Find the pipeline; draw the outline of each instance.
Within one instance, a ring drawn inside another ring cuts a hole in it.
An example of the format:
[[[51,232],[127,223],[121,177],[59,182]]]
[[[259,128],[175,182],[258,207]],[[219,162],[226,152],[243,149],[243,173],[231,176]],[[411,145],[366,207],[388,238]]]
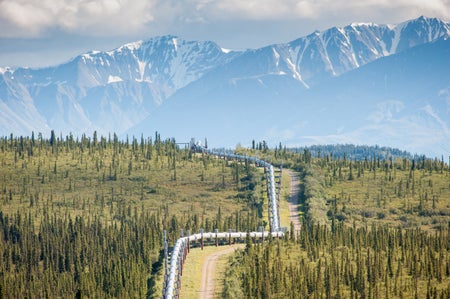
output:
[[[271,224],[271,228],[273,232],[277,232],[281,230],[279,222],[279,219],[277,203],[277,194],[275,184],[274,171],[273,166],[269,163],[263,160],[253,157],[224,152],[224,151],[220,152],[209,149],[195,144],[191,146],[194,150],[208,154],[215,155],[219,157],[235,159],[240,161],[244,161],[246,160],[253,163],[258,166],[264,167],[268,174],[268,180],[269,188],[268,192],[269,200],[269,204],[271,207],[272,214],[269,220]]]
[[[189,245],[191,241],[201,240],[203,245],[203,238],[229,239],[234,238],[246,238],[248,233],[251,238],[266,238],[270,236],[279,238],[285,236],[280,226],[277,199],[277,194],[275,184],[274,170],[271,164],[255,157],[251,157],[222,151],[220,152],[209,149],[191,141],[191,149],[197,152],[201,152],[206,154],[218,156],[220,158],[228,158],[255,163],[256,166],[264,167],[267,177],[269,203],[271,214],[268,219],[271,225],[271,232],[266,231],[262,232],[211,232],[195,234],[179,238],[176,242],[170,259],[169,274],[166,274],[164,284],[162,298],[170,299],[179,297],[178,291],[180,286],[180,279],[185,258],[189,249]]]

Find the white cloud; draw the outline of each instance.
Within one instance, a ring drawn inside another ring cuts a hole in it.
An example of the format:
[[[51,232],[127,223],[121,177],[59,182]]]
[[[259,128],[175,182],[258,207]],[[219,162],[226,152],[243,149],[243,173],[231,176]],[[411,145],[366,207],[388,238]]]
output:
[[[3,37],[27,37],[38,36],[48,30],[57,29],[73,33],[86,34],[104,34],[108,35],[121,34],[144,28],[150,22],[154,19],[152,14],[154,2],[145,0],[77,0],[73,1],[69,0],[44,0],[40,1],[28,0],[4,0],[0,2],[0,24],[9,30],[3,30],[0,34]]]
[[[376,15],[388,17],[400,14],[402,18],[414,18],[420,15],[436,16],[441,18],[448,19],[450,15],[450,0],[370,0],[360,1],[338,0],[273,0],[249,0],[245,1],[237,0],[224,0],[222,1],[210,1],[209,4],[213,11],[220,11],[222,17],[244,18],[255,19],[262,19],[266,20],[284,18],[297,18],[320,19],[329,16],[333,16],[337,18],[344,16],[362,17],[364,19]]]
[[[379,105],[377,113],[371,115],[373,123],[369,123],[356,129],[343,130],[337,133],[332,133],[328,135],[303,135],[297,134],[304,142],[304,144],[327,144],[340,143],[361,144],[389,146],[406,150],[412,153],[425,154],[431,157],[437,156],[438,157],[447,152],[450,145],[450,130],[448,124],[431,105],[427,105],[419,109],[418,114],[411,116],[399,116],[398,113],[404,109],[404,103],[397,101],[387,101]],[[430,148],[430,144],[436,145]]]
[[[403,102],[399,101],[391,100],[392,101],[387,101],[377,104],[377,109],[370,114],[367,119],[375,123],[379,123],[383,121],[392,120],[394,116],[404,109],[405,106]]]
[[[450,19],[450,0],[372,0],[360,1],[338,0],[222,0],[44,0],[40,1],[30,0],[2,0],[0,4],[0,23],[2,29],[0,37],[23,37],[38,36],[52,29],[56,29],[73,33],[96,35],[109,35],[133,33],[137,30],[145,30],[149,32],[166,32],[192,24],[220,24],[224,25],[236,22],[273,21],[284,22],[288,20],[297,22],[301,24],[307,20],[316,23],[315,28],[325,28],[331,24],[340,25],[347,24],[353,21],[396,22],[423,15],[440,17],[446,20]]]
[[[337,134],[323,135],[312,135],[300,136],[306,145],[319,144],[362,144],[388,146],[396,148],[404,149],[412,153],[425,154],[430,157],[439,156],[447,151],[449,144],[449,134],[445,132],[439,133],[434,130],[418,124],[416,119],[411,119],[403,118],[398,120],[385,122],[378,124],[364,126],[360,128]],[[430,149],[430,144],[441,145]]]
[[[429,104],[422,108],[422,110],[427,114],[437,123],[441,130],[443,132],[447,135],[450,135],[450,130],[446,122],[442,120],[438,114],[433,108],[433,107]]]
[[[276,126],[271,128],[265,133],[265,138],[263,139],[267,139],[271,140],[276,138],[282,141],[289,140],[293,139],[295,137],[296,133],[296,131],[291,129],[280,129]]]
[[[333,26],[344,26],[354,22],[371,22],[383,24],[393,24],[402,22],[422,15],[450,20],[450,0],[369,0],[361,1],[337,0],[147,0],[0,0],[0,65],[24,65],[37,67],[60,63],[84,51],[95,49],[102,50],[110,50],[125,43],[160,35],[173,34],[185,39],[202,40],[213,40],[223,47],[237,50],[262,47],[269,44],[288,42],[317,30],[324,30]]]

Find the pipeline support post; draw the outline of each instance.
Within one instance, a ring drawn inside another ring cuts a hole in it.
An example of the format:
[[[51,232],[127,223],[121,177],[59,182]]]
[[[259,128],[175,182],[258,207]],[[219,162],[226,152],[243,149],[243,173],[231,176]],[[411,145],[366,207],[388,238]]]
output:
[[[216,227],[215,232],[215,244],[217,248],[219,244],[218,239],[218,230]]]
[[[265,226],[260,226],[257,232],[235,232],[234,234],[230,228],[228,232],[219,233],[215,228],[215,235],[211,232],[205,233],[210,242],[215,236],[215,243],[218,247],[219,238],[227,239],[230,246],[236,239],[241,240],[246,236],[257,242],[264,242],[264,238],[282,237],[284,234],[284,228],[280,228],[279,201],[280,203],[280,191],[282,171],[282,165],[280,168],[280,176],[277,183],[275,179],[273,166],[269,163],[259,159],[225,152],[219,153],[201,146],[202,145],[196,145],[191,140],[191,149],[201,153],[202,156],[209,155],[218,155],[219,159],[221,157],[226,161],[255,162],[255,165],[264,167],[266,179],[266,190],[269,200],[268,204],[269,232],[264,231]],[[200,240],[201,249],[203,250],[204,245],[204,230],[200,228],[200,233],[191,235],[187,229],[187,237],[183,237],[182,229],[180,233],[181,238],[176,243],[170,261],[170,272],[167,265],[168,257],[168,243],[166,231],[164,232],[165,266],[166,272],[163,293],[163,298],[179,298],[181,286],[181,278],[183,270],[183,265],[187,255],[190,250],[190,241]]]
[[[200,238],[201,249],[203,252],[204,242],[203,233],[203,229],[200,229],[201,239]]]
[[[261,243],[265,242],[264,241],[264,228],[263,226],[259,226],[258,230],[261,234]]]
[[[189,254],[190,250],[190,230],[187,230],[187,238],[188,236],[187,243],[187,251]]]

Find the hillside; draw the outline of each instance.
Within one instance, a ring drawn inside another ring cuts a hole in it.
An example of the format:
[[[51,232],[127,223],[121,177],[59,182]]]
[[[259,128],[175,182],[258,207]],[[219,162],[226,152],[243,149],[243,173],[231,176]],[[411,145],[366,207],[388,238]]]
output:
[[[175,136],[179,140],[187,141],[192,136],[232,136],[216,146],[234,146],[239,142],[246,144],[253,138],[291,144],[340,143],[379,144],[404,148],[412,152],[431,156],[445,154],[449,141],[448,106],[448,48],[449,24],[436,18],[422,17],[393,25],[355,23],[341,28],[335,27],[287,42],[243,51],[227,51],[212,41],[188,41],[172,36],[155,37],[142,41],[133,42],[107,52],[93,51],[82,54],[61,65],[38,69],[1,67],[0,75],[0,134],[30,135],[32,131],[48,135],[52,129],[64,135],[71,133],[79,137],[84,134],[117,132],[121,138],[158,131]]]
[[[171,101],[163,106],[154,114],[126,133],[136,134],[149,128],[155,128],[165,133],[174,132],[178,138],[185,136],[220,136],[221,142],[231,147],[240,141],[248,145],[252,137],[272,143],[282,142],[292,146],[301,145],[347,143],[392,146],[414,153],[435,156],[447,155],[450,137],[449,122],[450,118],[446,91],[450,82],[449,65],[441,62],[450,60],[450,39],[443,39],[433,43],[413,48],[404,52],[379,59],[366,65],[337,77],[324,80],[322,84],[306,89],[299,85],[295,79],[287,75],[266,75],[253,78],[216,77],[214,72],[184,88],[171,97]]]
[[[442,161],[422,158],[410,159],[406,158],[390,159],[377,158],[378,152],[368,152],[368,158],[363,160],[345,159],[352,153],[341,152],[342,147],[329,147],[339,158],[323,153],[321,158],[313,158],[308,149],[295,153],[281,149],[268,153],[272,161],[282,160],[302,174],[302,196],[304,219],[298,234],[290,233],[287,238],[264,243],[247,243],[246,249],[230,259],[230,266],[225,274],[224,285],[222,296],[226,298],[296,298],[316,297],[321,298],[445,298],[449,297],[450,270],[449,224],[450,216],[450,167]]]
[[[39,136],[0,138],[1,191],[0,196],[0,293],[4,298],[57,296],[64,297],[151,297],[160,296],[163,230],[167,231],[172,246],[182,230],[191,232],[235,229],[241,231],[254,231],[266,225],[265,182],[262,173],[249,163],[238,163],[200,154],[194,154],[173,139],[162,139],[157,132],[154,138],[143,137],[120,141],[116,135],[84,137],[78,140],[69,135],[63,138],[51,133],[49,140]],[[450,250],[447,243],[450,206],[449,166],[442,161],[418,157],[378,158],[379,152],[367,150],[367,158],[362,160],[347,159],[351,154],[333,157],[325,152],[321,158],[314,157],[308,149],[298,152],[280,146],[272,150],[263,142],[258,142],[254,149],[238,148],[237,153],[251,155],[299,172],[301,176],[301,198],[304,221],[299,236],[291,233],[282,241],[271,240],[267,245],[250,245],[254,240],[246,239],[247,247],[228,268],[224,290],[254,298],[268,293],[294,298],[300,294],[309,293],[375,297],[379,294],[386,294],[390,297],[434,295],[445,297],[448,293]],[[262,265],[268,265],[271,272],[261,273]],[[313,273],[321,275],[312,280]],[[342,147],[336,147],[336,152],[342,151]]]
[[[128,298],[160,296],[162,259],[162,236],[165,229],[172,245],[180,235],[181,229],[197,233],[201,228],[207,231],[233,229],[242,231],[255,230],[262,224],[263,196],[260,173],[243,165],[193,154],[182,145],[177,146],[174,139],[161,140],[159,133],[153,138],[143,138],[120,142],[115,134],[105,137],[95,135],[77,140],[70,135],[63,138],[52,135],[47,140],[40,136],[0,138],[0,187],[0,298],[35,297],[115,297]]]

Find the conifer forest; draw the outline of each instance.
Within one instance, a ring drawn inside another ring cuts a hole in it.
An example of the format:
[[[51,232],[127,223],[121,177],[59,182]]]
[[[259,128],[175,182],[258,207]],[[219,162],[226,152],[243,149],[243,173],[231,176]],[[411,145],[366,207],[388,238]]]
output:
[[[172,246],[182,231],[256,231],[261,225],[268,231],[266,185],[263,171],[250,163],[243,163],[192,152],[187,144],[171,139],[161,139],[159,134],[121,139],[115,134],[107,136],[56,136],[54,132],[49,136],[9,136],[0,138],[0,298],[159,298],[161,294],[163,267],[163,232],[167,231],[169,242]],[[288,228],[284,239],[271,239],[263,243],[247,237],[245,249],[236,253],[230,258],[223,284],[222,298],[450,298],[450,168],[444,157],[432,159],[426,157],[368,147],[361,148],[358,156],[352,156],[347,147],[328,147],[324,150],[288,149],[281,145],[270,148],[265,142],[253,143],[250,148],[236,147],[237,153],[255,156],[297,173],[301,183],[299,198],[302,229],[295,231],[290,223],[281,223]]]

